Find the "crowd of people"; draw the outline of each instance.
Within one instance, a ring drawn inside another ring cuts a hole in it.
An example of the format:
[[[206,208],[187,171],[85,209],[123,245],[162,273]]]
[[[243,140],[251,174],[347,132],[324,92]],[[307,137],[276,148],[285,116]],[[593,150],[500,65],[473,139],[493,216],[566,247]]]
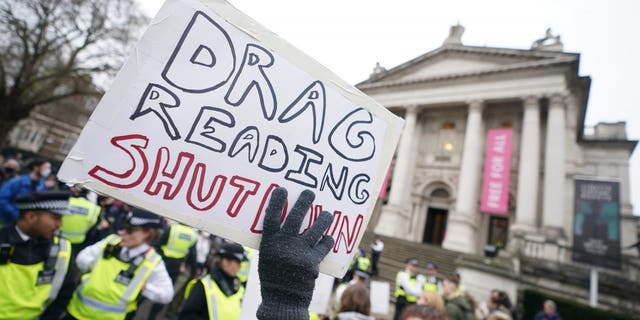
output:
[[[24,173],[19,175],[23,164],[15,159],[2,159],[0,197],[0,292],[0,319],[239,319],[253,251],[238,244],[170,220],[110,197],[101,197],[80,188],[44,183],[52,180],[51,164],[45,160],[33,159],[24,165]],[[318,265],[333,246],[333,238],[322,235],[334,218],[324,211],[304,235],[297,234],[314,198],[310,190],[302,193],[282,224],[280,219],[287,197],[286,189],[278,188],[273,192],[265,214],[258,270],[261,284],[261,303],[255,316],[259,319],[372,319],[369,286],[370,279],[378,275],[378,262],[385,244],[377,238],[368,250],[361,247],[344,279],[335,281],[334,306],[324,314],[309,313],[308,309],[318,272]],[[410,257],[396,277],[394,320],[441,319],[459,320],[480,319],[516,319],[515,309],[505,291],[493,290],[487,303],[478,306],[465,291],[458,274],[443,278],[434,263],[427,263],[425,276],[417,273],[418,259]],[[553,302],[547,302],[539,319],[558,319]]]

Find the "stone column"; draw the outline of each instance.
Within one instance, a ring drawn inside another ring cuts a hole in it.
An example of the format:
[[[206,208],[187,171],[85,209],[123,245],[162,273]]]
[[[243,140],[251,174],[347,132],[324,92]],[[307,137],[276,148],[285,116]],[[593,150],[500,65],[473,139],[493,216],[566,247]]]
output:
[[[565,199],[565,191],[566,167],[565,158],[566,140],[565,127],[566,123],[565,104],[565,96],[560,94],[553,94],[549,100],[549,107],[547,123],[544,174],[543,228],[548,238],[555,240],[566,238],[564,231]]]
[[[535,96],[530,96],[524,99],[523,107],[524,111],[520,147],[519,170],[518,175],[517,202],[515,220],[512,230],[517,233],[528,233],[536,231],[536,222],[538,195],[540,156],[540,117],[539,98]]]
[[[482,119],[483,101],[470,101],[466,127],[461,166],[460,171],[455,209],[449,216],[447,227],[447,234],[442,246],[449,249],[467,253],[475,253],[476,249],[476,219],[479,196],[480,184],[480,180],[482,169],[482,152],[484,144],[484,128]]]
[[[411,175],[414,170],[413,153],[414,138],[418,111],[416,106],[411,106],[406,108],[405,121],[404,129],[400,140],[394,165],[388,204],[383,209],[382,214],[375,229],[377,234],[400,238],[405,238],[408,236],[410,211],[411,207],[410,201],[411,183]]]

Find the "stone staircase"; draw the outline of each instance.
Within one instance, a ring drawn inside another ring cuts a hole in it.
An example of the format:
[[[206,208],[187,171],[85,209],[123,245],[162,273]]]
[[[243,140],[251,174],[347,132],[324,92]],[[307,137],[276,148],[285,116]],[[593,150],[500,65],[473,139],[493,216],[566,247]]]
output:
[[[438,246],[414,242],[383,236],[378,236],[371,232],[366,232],[363,238],[360,246],[369,250],[370,245],[377,236],[384,242],[385,246],[378,264],[379,276],[375,280],[389,282],[391,289],[390,296],[392,301],[395,282],[395,277],[398,271],[404,268],[404,260],[409,257],[415,257],[420,261],[419,273],[426,274],[425,266],[428,261],[434,263],[438,266],[439,272],[445,276],[452,274],[456,268],[456,260],[461,254],[457,252],[444,249]]]

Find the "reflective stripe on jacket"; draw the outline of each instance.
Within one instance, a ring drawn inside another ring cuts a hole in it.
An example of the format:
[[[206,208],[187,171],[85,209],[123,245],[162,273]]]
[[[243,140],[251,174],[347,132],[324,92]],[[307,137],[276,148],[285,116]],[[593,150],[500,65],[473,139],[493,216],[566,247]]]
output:
[[[244,287],[240,286],[239,290],[234,294],[230,296],[226,296],[209,274],[199,279],[192,280],[187,286],[185,293],[185,299],[188,297],[192,288],[197,282],[201,282],[203,286],[206,299],[209,320],[236,320],[240,319],[242,300],[245,291]]]
[[[46,261],[31,265],[22,265],[9,262],[0,265],[0,275],[2,279],[0,282],[0,319],[30,319],[37,318],[44,310],[56,297],[61,287],[69,266],[71,250],[70,242],[60,237],[54,237],[54,244],[57,248],[55,254],[55,263],[51,270],[53,273],[49,281],[44,283],[38,284],[38,276],[45,268]],[[49,253],[50,256],[55,253],[51,249]]]
[[[82,197],[71,197],[69,200],[69,210],[72,215],[63,215],[62,219],[63,223],[60,229],[60,235],[69,240],[73,244],[80,244],[85,241],[87,232],[96,224],[101,212],[101,207]]]
[[[410,295],[407,295],[407,294],[404,289],[400,286],[399,282],[399,278],[401,274],[406,273],[406,271],[401,271],[397,273],[395,282],[396,286],[396,289],[394,295],[396,298],[403,297],[405,298],[407,302],[413,303],[417,302],[418,297]],[[409,277],[410,281],[413,286],[417,285],[417,281],[416,278]]]
[[[142,255],[143,259],[130,278],[122,276],[123,272],[129,268],[132,262],[123,262],[114,257],[105,258],[102,254],[92,271],[84,275],[80,285],[76,290],[67,309],[72,316],[80,320],[97,318],[111,320],[124,319],[127,313],[134,311],[137,307],[137,298],[147,280],[156,266],[161,262],[161,256],[151,247],[147,252]],[[120,243],[120,237],[111,234],[104,242],[103,250],[109,245],[116,245]]]
[[[172,224],[169,230],[169,235],[167,239],[167,243],[161,246],[161,249],[165,257],[179,259],[184,258],[188,253],[190,247],[194,245],[197,240],[197,233],[193,228],[179,224]]]

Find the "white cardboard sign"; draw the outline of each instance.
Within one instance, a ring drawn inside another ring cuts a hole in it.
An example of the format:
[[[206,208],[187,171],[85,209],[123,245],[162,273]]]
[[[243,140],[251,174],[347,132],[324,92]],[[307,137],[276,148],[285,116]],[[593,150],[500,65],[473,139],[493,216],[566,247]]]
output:
[[[327,232],[336,240],[334,248],[321,265],[321,271],[339,277],[345,272],[365,229],[401,131],[402,120],[307,56],[224,1],[169,0],[163,5],[90,118],[76,144],[64,162],[59,175],[64,182],[82,184],[88,188],[254,248],[259,246],[264,211],[271,191],[278,186],[287,187],[291,205],[303,189],[312,189],[316,194],[316,199],[301,230],[306,230],[322,210],[330,211],[336,217]]]
[[[240,320],[252,320],[256,319],[256,312],[262,300],[261,293],[261,286],[258,271],[258,263],[259,255],[257,250],[251,262],[250,269],[245,294],[243,297]],[[319,314],[326,314],[329,306],[330,298],[332,291],[332,287],[334,278],[324,274],[319,274],[318,278],[316,279],[312,299],[309,306],[309,312],[313,312]]]
[[[371,309],[371,313],[381,315],[388,315],[389,311],[389,299],[390,285],[388,282],[378,281],[370,281],[370,293]]]

